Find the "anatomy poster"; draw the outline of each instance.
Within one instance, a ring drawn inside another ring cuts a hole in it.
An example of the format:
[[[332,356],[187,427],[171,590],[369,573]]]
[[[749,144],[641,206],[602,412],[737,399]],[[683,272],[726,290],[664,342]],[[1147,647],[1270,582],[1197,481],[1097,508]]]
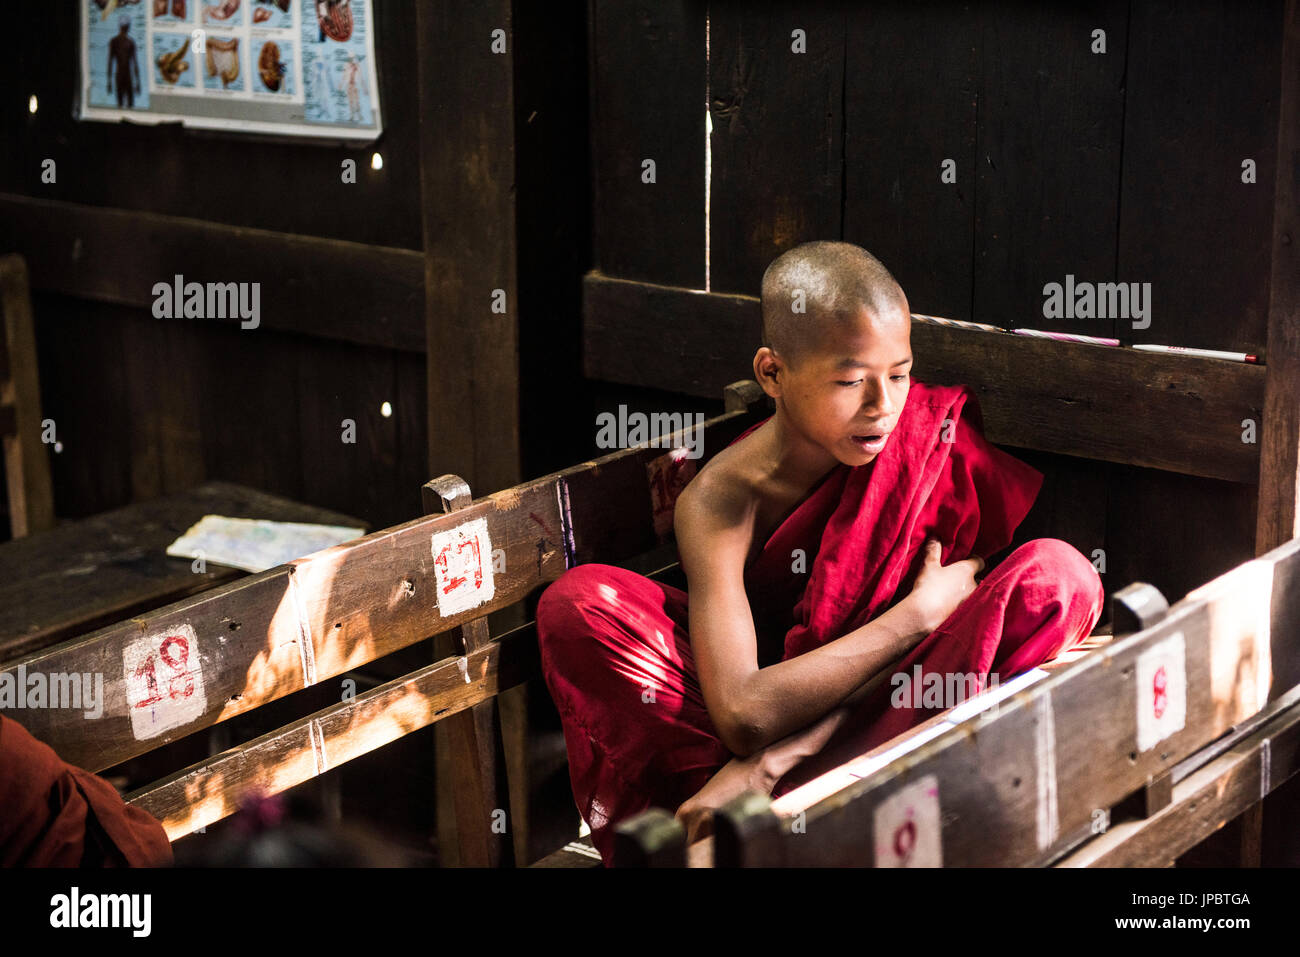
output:
[[[371,0],[77,0],[83,6],[81,119],[154,123],[179,121],[195,127],[371,141],[382,132],[376,77]]]

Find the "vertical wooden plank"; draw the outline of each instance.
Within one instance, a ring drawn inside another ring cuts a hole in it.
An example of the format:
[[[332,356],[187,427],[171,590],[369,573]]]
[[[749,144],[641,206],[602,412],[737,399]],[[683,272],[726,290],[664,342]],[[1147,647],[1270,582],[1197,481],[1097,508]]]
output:
[[[1271,271],[1267,323],[1267,363],[1255,553],[1261,554],[1300,534],[1300,0],[1286,0],[1281,33],[1282,42],[1271,256]],[[1292,865],[1296,862],[1297,844],[1294,827],[1278,827],[1274,821],[1295,821],[1300,815],[1300,787],[1285,788],[1260,805],[1257,812],[1243,819],[1252,845],[1259,840],[1271,848],[1286,842]],[[1277,697],[1300,679],[1300,652],[1294,635],[1274,634],[1271,651],[1274,662],[1274,681],[1269,697]],[[1297,587],[1292,582],[1275,582],[1275,588]]]
[[[41,442],[41,401],[37,359],[37,349],[27,269],[22,256],[11,255],[0,258],[0,359],[0,405],[10,409],[15,433],[3,435],[3,451],[12,538],[20,537],[54,527],[55,521],[52,486],[47,447]]]
[[[1117,330],[1136,341],[1258,353],[1263,352],[1268,304],[1269,253],[1259,237],[1267,235],[1272,203],[1268,185],[1274,181],[1282,0],[1234,6],[1202,0],[1192,3],[1133,3],[1129,42],[1117,279],[1152,283],[1151,327],[1135,331],[1128,322]],[[1257,184],[1242,183],[1242,162],[1248,158],[1257,162]]]
[[[1256,551],[1259,555],[1300,534],[1300,372],[1300,2],[1287,0],[1283,28],[1283,44],[1272,240],[1271,275],[1268,304],[1266,395],[1262,435]]]
[[[514,862],[514,823],[510,818],[511,803],[507,780],[500,711],[496,699],[492,698],[445,718],[451,776],[439,779],[439,791],[442,795],[450,785],[455,810],[458,862],[461,866],[511,866]],[[426,514],[457,512],[471,504],[470,488],[456,476],[445,475],[426,484],[423,489]],[[468,654],[478,650],[490,641],[487,618],[483,617],[459,627],[460,654]]]
[[[1123,101],[1127,0],[1093,0],[1065,7],[1005,5],[981,8],[981,76],[979,97],[973,319],[1000,326],[1066,330],[1095,335],[1111,335],[1109,319],[1045,319],[1043,286],[1051,282],[1065,283],[1067,273],[1094,282],[1114,279]],[[1090,51],[1093,29],[1106,30],[1107,53],[1095,54]]]
[[[763,272],[774,257],[801,242],[841,237],[841,201],[844,172],[843,142],[845,69],[845,27],[843,6],[820,0],[791,7],[747,4],[723,1],[709,6],[709,109],[712,120],[710,208],[710,290],[758,295]]]
[[[976,168],[977,17],[968,3],[915,4],[899,1],[850,8],[847,15],[845,168],[843,239],[864,246],[884,263],[905,290],[914,312],[969,320],[972,295]],[[942,163],[950,159],[955,162],[955,183],[941,183]]]
[[[516,242],[515,238],[513,81],[511,4],[505,0],[458,8],[454,16],[423,3],[417,9],[421,189],[425,262],[428,347],[429,473],[434,475],[455,472],[486,494],[518,483],[519,467]],[[505,45],[505,52],[493,53],[494,30]]]
[[[608,0],[591,0],[592,98],[595,257],[599,269],[609,275],[699,289],[704,287],[705,6],[704,0],[655,0],[632,7]],[[643,182],[643,161],[654,160],[655,182]]]

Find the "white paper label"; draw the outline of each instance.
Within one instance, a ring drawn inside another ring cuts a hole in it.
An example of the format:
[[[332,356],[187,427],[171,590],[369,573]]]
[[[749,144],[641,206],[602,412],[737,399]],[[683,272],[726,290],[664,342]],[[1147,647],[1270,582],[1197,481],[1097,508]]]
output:
[[[123,657],[125,687],[133,734],[137,740],[147,739],[192,722],[202,716],[207,708],[197,636],[192,626],[186,623],[139,639],[126,646]]]
[[[440,614],[447,617],[469,610],[490,600],[494,595],[492,551],[486,519],[476,519],[445,532],[436,533],[432,537],[437,602]]]
[[[936,775],[927,775],[895,792],[877,806],[874,813],[875,859],[877,867],[942,867],[942,847],[938,781]]]
[[[1136,663],[1137,701],[1137,746],[1139,751],[1144,752],[1185,727],[1186,717],[1186,689],[1185,642],[1183,633],[1177,632],[1139,655]]]

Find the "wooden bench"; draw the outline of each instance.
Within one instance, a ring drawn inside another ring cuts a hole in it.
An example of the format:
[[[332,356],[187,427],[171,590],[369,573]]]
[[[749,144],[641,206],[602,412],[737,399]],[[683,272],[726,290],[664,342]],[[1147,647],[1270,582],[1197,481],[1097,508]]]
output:
[[[104,675],[103,717],[93,720],[59,708],[28,711],[19,716],[29,730],[72,763],[98,772],[312,686],[340,679],[339,702],[154,781],[127,797],[159,818],[173,841],[233,813],[244,793],[279,793],[434,722],[444,721],[452,730],[459,853],[462,864],[510,864],[514,859],[496,696],[540,674],[532,623],[490,637],[487,616],[533,597],[574,563],[655,558],[670,534],[672,501],[698,463],[661,447],[620,451],[472,502],[464,482],[446,475],[425,486],[429,515],[192,596],[6,663],[0,671]],[[458,642],[456,653],[357,695],[346,694],[341,680],[356,668],[438,634],[451,632]],[[767,414],[755,384],[741,383],[727,389],[727,412],[704,423],[703,447],[706,458]],[[152,673],[156,692],[141,679]]]
[[[1176,858],[1300,771],[1300,685],[1269,701],[1271,641],[1300,634],[1300,544],[1299,538],[1204,585],[1170,608],[1151,585],[1133,585],[1116,594],[1112,614],[1119,638],[1049,673],[1041,670],[1007,682],[777,799],[747,793],[725,806],[715,818],[715,836],[687,849],[682,828],[666,810],[655,810],[623,823],[617,830],[616,864],[631,866],[1029,866],[1170,866]]]

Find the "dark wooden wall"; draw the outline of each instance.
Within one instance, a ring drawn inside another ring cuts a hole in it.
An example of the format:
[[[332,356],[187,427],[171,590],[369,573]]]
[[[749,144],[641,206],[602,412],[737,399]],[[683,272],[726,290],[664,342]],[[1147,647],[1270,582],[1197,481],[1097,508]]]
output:
[[[914,311],[1010,327],[1049,329],[1146,342],[1263,353],[1267,329],[1283,5],[1281,0],[1234,5],[1107,0],[1046,6],[1017,3],[746,4],[729,0],[655,0],[630,17],[620,3],[593,3],[594,266],[605,276],[700,290],[712,292],[757,295],[762,271],[776,255],[803,240],[837,238],[860,244],[880,257],[902,283]],[[1103,548],[1110,591],[1141,578],[1157,585],[1171,599],[1254,555],[1256,486],[1042,453],[1016,451],[1048,474],[1047,486],[1022,534],[1063,536],[1089,555]],[[1093,282],[1150,282],[1153,305],[1151,328],[1134,331],[1127,320],[1044,319],[1042,287],[1069,274]],[[708,244],[704,236],[706,98],[712,123]],[[642,184],[638,164],[648,156],[657,162],[657,184]],[[940,162],[955,159],[957,183],[940,182]],[[1242,160],[1257,163],[1257,183],[1241,182]],[[1106,31],[1106,53],[1091,53],[1093,29]],[[790,51],[794,29],[806,31],[807,53]]]

